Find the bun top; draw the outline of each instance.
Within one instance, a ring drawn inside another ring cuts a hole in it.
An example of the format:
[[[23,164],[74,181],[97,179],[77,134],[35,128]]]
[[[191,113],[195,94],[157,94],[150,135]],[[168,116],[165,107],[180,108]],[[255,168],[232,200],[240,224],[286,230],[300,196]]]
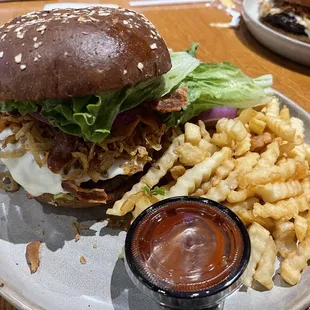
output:
[[[77,97],[120,88],[127,85],[133,85],[139,82],[160,76],[170,70],[171,66],[170,56],[165,42],[152,24],[142,15],[130,10],[99,7],[91,7],[84,9],[59,9],[48,11],[32,12],[14,19],[0,28],[0,100],[36,100]]]

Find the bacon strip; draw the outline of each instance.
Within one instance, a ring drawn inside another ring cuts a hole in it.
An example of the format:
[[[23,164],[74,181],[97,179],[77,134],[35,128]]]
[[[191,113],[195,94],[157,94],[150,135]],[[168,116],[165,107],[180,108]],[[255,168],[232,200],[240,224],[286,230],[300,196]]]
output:
[[[72,159],[72,155],[71,153],[75,151],[77,146],[78,141],[78,137],[70,135],[67,134],[61,131],[55,136],[55,137],[52,144],[51,150],[48,156],[47,161],[48,168],[54,173],[56,173],[60,172],[63,167]]]
[[[152,109],[153,109],[163,114],[179,111],[188,103],[188,89],[187,87],[183,87],[176,90],[167,96],[164,97],[152,103]]]
[[[106,190],[96,188],[94,189],[85,189],[78,186],[72,182],[70,181],[63,181],[62,184],[63,188],[67,191],[74,194],[79,200],[86,201],[90,203],[106,203],[108,198],[108,196],[105,191]]]

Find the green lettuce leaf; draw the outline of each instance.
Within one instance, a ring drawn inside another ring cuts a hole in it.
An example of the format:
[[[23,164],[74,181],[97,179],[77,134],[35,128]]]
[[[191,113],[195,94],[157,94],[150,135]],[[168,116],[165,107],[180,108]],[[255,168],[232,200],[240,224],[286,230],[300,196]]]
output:
[[[247,108],[253,106],[262,104],[268,101],[273,92],[270,87],[272,84],[272,75],[267,75],[252,79],[244,74],[241,70],[230,63],[224,62],[222,63],[202,63],[183,80],[179,86],[182,87],[187,86],[189,91],[188,98],[189,103],[183,107],[182,111],[172,113],[166,118],[166,122],[169,127],[184,123],[204,111],[216,106],[227,106],[239,108]]]

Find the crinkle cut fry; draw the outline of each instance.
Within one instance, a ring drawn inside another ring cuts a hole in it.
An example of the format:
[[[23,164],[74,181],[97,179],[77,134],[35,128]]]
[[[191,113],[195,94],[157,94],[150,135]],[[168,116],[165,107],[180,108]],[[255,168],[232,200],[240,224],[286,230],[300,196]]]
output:
[[[267,150],[261,154],[260,158],[255,167],[255,169],[259,169],[273,166],[276,162],[277,161],[280,154],[279,146],[279,142],[278,141],[274,141],[267,146]]]
[[[266,248],[266,245],[268,241],[270,235],[269,231],[260,225],[256,223],[253,223],[248,230],[251,242],[251,253],[250,260],[246,269],[243,275],[242,276],[242,280],[244,284],[248,287],[251,287],[256,268]]]
[[[237,176],[240,174],[242,175],[252,170],[252,168],[256,163],[259,155],[255,153],[249,153],[245,156],[237,159],[237,163],[234,170],[230,172],[228,176],[225,180],[221,180],[218,185],[209,189],[207,193],[203,197],[211,199],[220,202],[225,201],[230,191],[236,189],[238,186]]]
[[[280,271],[281,276],[285,281],[291,285],[296,285],[300,280],[302,271],[307,268],[307,263],[310,258],[310,236],[308,236],[305,240],[300,243],[295,253],[292,254],[284,260],[281,264],[281,273]]]
[[[237,119],[231,119],[223,118],[219,120],[218,121],[216,125],[217,133],[224,133],[231,139],[235,140],[239,142],[245,139],[248,133],[246,129],[241,121]]]
[[[257,270],[255,272],[254,279],[256,280],[265,287],[270,290],[272,289],[274,284],[272,279],[274,274],[275,267],[275,263],[278,251],[277,247],[271,235],[269,238],[266,245],[266,248],[258,264]]]
[[[277,203],[273,204],[268,202],[263,205],[259,203],[255,203],[253,208],[253,212],[254,216],[259,216],[265,218],[272,218],[276,220],[282,219],[286,219],[289,220],[293,218],[298,215],[299,211],[299,206],[298,208],[299,201],[298,196],[296,199],[292,198],[285,200],[278,201]]]
[[[119,200],[114,203],[113,207],[107,210],[107,214],[111,215],[122,216],[129,212],[133,210],[135,201],[127,202],[128,198],[133,195],[139,192],[143,186],[147,186],[151,188],[159,182],[162,177],[166,175],[167,171],[172,168],[176,161],[177,161],[178,157],[174,152],[175,149],[181,145],[184,141],[184,135],[181,135],[174,139],[174,140],[164,154],[149,170],[140,180],[138,183],[133,186],[131,190],[124,194],[123,198]]]
[[[267,117],[266,120],[267,125],[269,129],[273,132],[279,137],[286,141],[291,142],[293,142],[295,140],[295,136],[296,130],[290,126],[287,122],[280,119],[269,117]]]
[[[285,181],[293,177],[296,171],[296,162],[292,159],[288,159],[281,163],[277,166],[266,167],[265,169],[260,169],[256,168],[251,171],[245,175],[238,176],[239,186],[243,188],[250,186],[262,185],[279,181]]]
[[[280,109],[280,103],[278,98],[274,97],[275,98],[272,98],[271,102],[269,102],[266,106],[266,116],[269,117],[277,118],[279,117]]]
[[[260,195],[264,202],[274,202],[285,199],[301,195],[303,192],[303,190],[300,182],[296,180],[291,180],[293,181],[283,182],[269,183],[265,185],[259,185],[253,190],[257,193],[256,194]]]
[[[183,175],[178,179],[176,184],[171,188],[166,198],[183,195],[188,195],[194,192],[194,190],[200,186],[202,182],[208,180],[216,168],[219,167],[224,160],[231,158],[232,153],[230,148],[225,147],[220,151],[215,153],[210,157],[207,158],[200,163],[196,165],[192,168],[187,170],[184,175]]]
[[[294,223],[291,222],[287,220],[282,219],[275,222],[274,228],[272,234],[273,236],[278,249],[278,251],[283,258],[287,257],[293,252],[297,249]]]

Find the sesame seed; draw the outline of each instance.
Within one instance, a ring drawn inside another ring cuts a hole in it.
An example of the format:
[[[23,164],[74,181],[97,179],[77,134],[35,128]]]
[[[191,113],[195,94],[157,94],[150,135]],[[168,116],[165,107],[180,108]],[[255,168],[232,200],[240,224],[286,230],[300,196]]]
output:
[[[43,13],[45,14],[42,14],[43,17],[45,17],[49,14]]]
[[[82,34],[87,35],[89,33],[85,32],[82,32]]]
[[[14,32],[20,32],[23,28],[24,27],[19,27],[15,29]]]
[[[20,64],[20,68],[22,71],[26,69],[26,65],[22,64],[21,66]]]
[[[34,62],[37,62],[38,61],[38,57],[34,57]]]
[[[98,15],[101,16],[108,16],[111,14],[108,12],[101,12],[99,11]]]
[[[1,36],[1,40],[3,40],[6,36],[6,34],[4,34]]]
[[[10,29],[15,27],[15,25],[11,25],[7,26],[7,29]]]
[[[53,13],[54,16],[61,16],[61,13]]]
[[[2,50],[0,53],[0,58],[3,58],[4,52]]]
[[[36,56],[40,59],[41,59],[41,55],[39,54]]]
[[[21,53],[19,54],[14,57],[15,63],[19,64],[20,63],[22,58],[22,54]]]
[[[17,38],[23,39],[24,37],[24,33],[26,32],[17,32],[17,35],[16,33]]]
[[[42,25],[35,30],[39,32],[45,30],[46,28],[46,26],[44,25]]]
[[[37,37],[34,37],[33,40],[35,43],[37,41]]]
[[[143,71],[141,70],[145,67],[144,66],[140,61],[137,66],[140,71]]]
[[[65,51],[64,56],[68,56],[68,52],[66,52]]]
[[[157,49],[157,45],[158,44],[154,43],[150,45],[150,48],[153,49]]]
[[[42,44],[42,42],[37,42],[39,43],[35,43],[34,46],[35,49],[39,48]]]
[[[42,30],[41,33],[42,36],[44,34],[44,30]]]
[[[127,74],[127,70],[124,70],[123,73],[124,75]]]
[[[130,23],[126,20],[123,20],[123,24],[127,25],[128,24]]]

